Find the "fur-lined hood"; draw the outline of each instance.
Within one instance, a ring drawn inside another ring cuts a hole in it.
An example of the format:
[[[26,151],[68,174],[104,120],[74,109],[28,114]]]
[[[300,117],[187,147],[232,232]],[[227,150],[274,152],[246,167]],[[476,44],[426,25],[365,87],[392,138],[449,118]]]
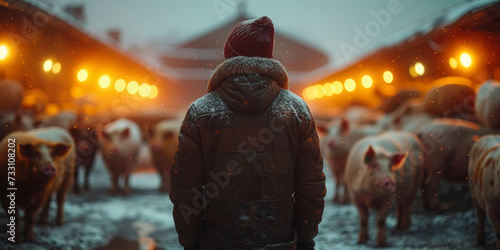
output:
[[[285,89],[289,89],[289,77],[284,66],[277,60],[273,59],[258,57],[250,57],[238,56],[226,60],[217,66],[210,78],[207,85],[208,92],[214,92],[221,84],[227,78],[234,76],[245,76],[258,74],[259,75],[263,75],[273,79],[277,82],[279,87]]]

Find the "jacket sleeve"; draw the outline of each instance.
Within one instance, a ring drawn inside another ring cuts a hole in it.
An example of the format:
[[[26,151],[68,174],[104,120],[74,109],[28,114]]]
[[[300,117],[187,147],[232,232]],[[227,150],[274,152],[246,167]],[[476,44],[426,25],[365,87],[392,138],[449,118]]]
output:
[[[182,246],[187,248],[195,246],[199,243],[203,222],[204,212],[203,187],[203,178],[202,155],[200,135],[199,131],[195,123],[195,110],[194,105],[190,105],[181,127],[178,146],[171,172],[171,187],[169,197],[174,205],[173,212],[173,216],[178,237],[179,242]]]
[[[323,172],[323,162],[319,146],[319,141],[316,130],[314,119],[310,116],[307,118],[302,118],[300,122],[299,140],[297,160],[295,168],[295,223],[298,233],[298,240],[301,242],[308,242],[314,239],[318,232],[318,225],[321,221],[324,207],[324,198],[326,193],[325,180],[325,176]]]

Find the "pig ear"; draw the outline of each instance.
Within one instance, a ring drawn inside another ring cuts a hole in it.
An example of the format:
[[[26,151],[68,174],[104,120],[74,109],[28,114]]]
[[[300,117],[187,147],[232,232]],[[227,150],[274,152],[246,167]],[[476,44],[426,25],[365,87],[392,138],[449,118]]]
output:
[[[397,117],[393,120],[393,124],[398,126],[402,124],[401,123],[402,118],[403,117],[399,116]]]
[[[339,134],[343,134],[347,132],[349,129],[349,124],[348,120],[343,117],[341,119],[341,123],[339,131]]]
[[[32,144],[26,143],[28,144],[19,144],[19,153],[21,157],[26,158],[30,156],[33,150],[33,148]]]
[[[110,140],[110,137],[108,133],[104,131],[101,131],[102,137],[107,140]]]
[[[66,144],[58,144],[54,146],[52,150],[52,153],[54,157],[62,157],[68,154],[69,150],[70,150],[71,146]]]
[[[165,132],[163,135],[163,139],[169,139],[173,137],[174,135],[174,133],[170,131],[169,132]]]
[[[392,167],[390,167],[394,170],[396,170],[402,167],[404,164],[408,154],[408,152],[400,152],[392,154],[391,159],[392,163]]]
[[[375,152],[371,145],[369,145],[367,150],[364,156],[364,162],[365,164],[369,164],[371,161],[375,156]]]
[[[128,128],[126,128],[121,134],[123,138],[128,138],[130,135],[130,129]]]
[[[327,134],[328,132],[328,128],[325,123],[321,122],[322,123],[318,122],[317,121],[316,126],[317,132],[320,134]]]

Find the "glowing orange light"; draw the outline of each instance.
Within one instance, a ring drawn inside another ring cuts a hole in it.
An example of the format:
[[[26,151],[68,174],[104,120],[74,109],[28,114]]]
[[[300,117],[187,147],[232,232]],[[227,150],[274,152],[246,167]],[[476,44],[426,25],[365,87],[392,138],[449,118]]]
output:
[[[319,84],[318,84],[316,85],[315,86],[315,87],[317,90],[318,95],[317,98],[320,98],[324,96],[325,94],[325,92],[323,88],[323,85]]]
[[[53,61],[51,59],[47,59],[44,63],[43,66],[43,70],[46,72],[50,71],[52,69],[53,65]]]
[[[139,94],[141,97],[145,97],[149,96],[150,92],[151,92],[151,88],[149,84],[144,83],[140,85],[138,90]]]
[[[84,69],[82,69],[78,72],[77,77],[78,81],[82,82],[86,80],[88,77],[88,72]]]
[[[385,71],[383,74],[383,78],[386,83],[392,83],[393,81],[393,76],[392,72],[388,71]]]
[[[2,60],[6,58],[8,54],[8,50],[6,46],[5,45],[1,45],[3,46],[0,46],[0,60]]]
[[[336,81],[332,83],[334,92],[335,94],[339,94],[343,92],[343,85],[340,81]]]
[[[421,62],[417,62],[414,67],[415,71],[417,75],[421,76],[425,73],[425,69],[424,65]]]
[[[370,88],[372,86],[373,82],[372,78],[368,75],[366,75],[362,77],[362,83],[363,87],[368,88]]]
[[[471,56],[466,53],[462,53],[460,57],[460,61],[463,66],[467,68],[471,66],[472,62]]]
[[[327,83],[323,85],[323,88],[325,96],[332,96],[334,93],[333,84],[331,83]]]
[[[61,71],[62,67],[61,63],[57,62],[55,63],[54,63],[52,67],[52,71],[54,74],[58,74]]]
[[[126,82],[122,79],[118,79],[115,83],[115,90],[119,92],[121,92],[125,89],[126,85]]]
[[[348,78],[350,79],[348,79],[344,82],[344,86],[346,90],[346,91],[351,92],[355,90],[356,86],[356,82],[352,79]]]
[[[158,88],[154,85],[150,85],[150,95],[149,93],[148,98],[152,98],[151,99],[155,98],[158,94]]]
[[[127,91],[131,94],[133,95],[134,94],[138,92],[138,86],[139,86],[137,82],[136,81],[132,81],[128,83],[127,87]]]
[[[99,84],[101,88],[107,88],[110,84],[111,81],[109,76],[105,75],[103,75],[99,80]]]
[[[449,64],[452,69],[456,69],[458,66],[458,60],[454,57],[450,57],[449,60]]]

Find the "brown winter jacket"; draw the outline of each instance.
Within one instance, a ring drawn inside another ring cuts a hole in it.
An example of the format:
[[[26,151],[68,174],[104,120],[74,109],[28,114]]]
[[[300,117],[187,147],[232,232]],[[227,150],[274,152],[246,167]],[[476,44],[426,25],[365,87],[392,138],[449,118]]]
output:
[[[288,90],[288,75],[281,63],[273,59],[240,56],[225,60],[214,71],[208,83],[208,94],[194,102],[189,108],[181,128],[178,149],[172,170],[170,197],[174,205],[173,213],[180,244],[185,247],[192,247],[197,245],[201,248],[243,249],[292,249],[297,240],[307,242],[316,236],[322,216],[326,191],[322,160],[314,121],[304,101]]]

